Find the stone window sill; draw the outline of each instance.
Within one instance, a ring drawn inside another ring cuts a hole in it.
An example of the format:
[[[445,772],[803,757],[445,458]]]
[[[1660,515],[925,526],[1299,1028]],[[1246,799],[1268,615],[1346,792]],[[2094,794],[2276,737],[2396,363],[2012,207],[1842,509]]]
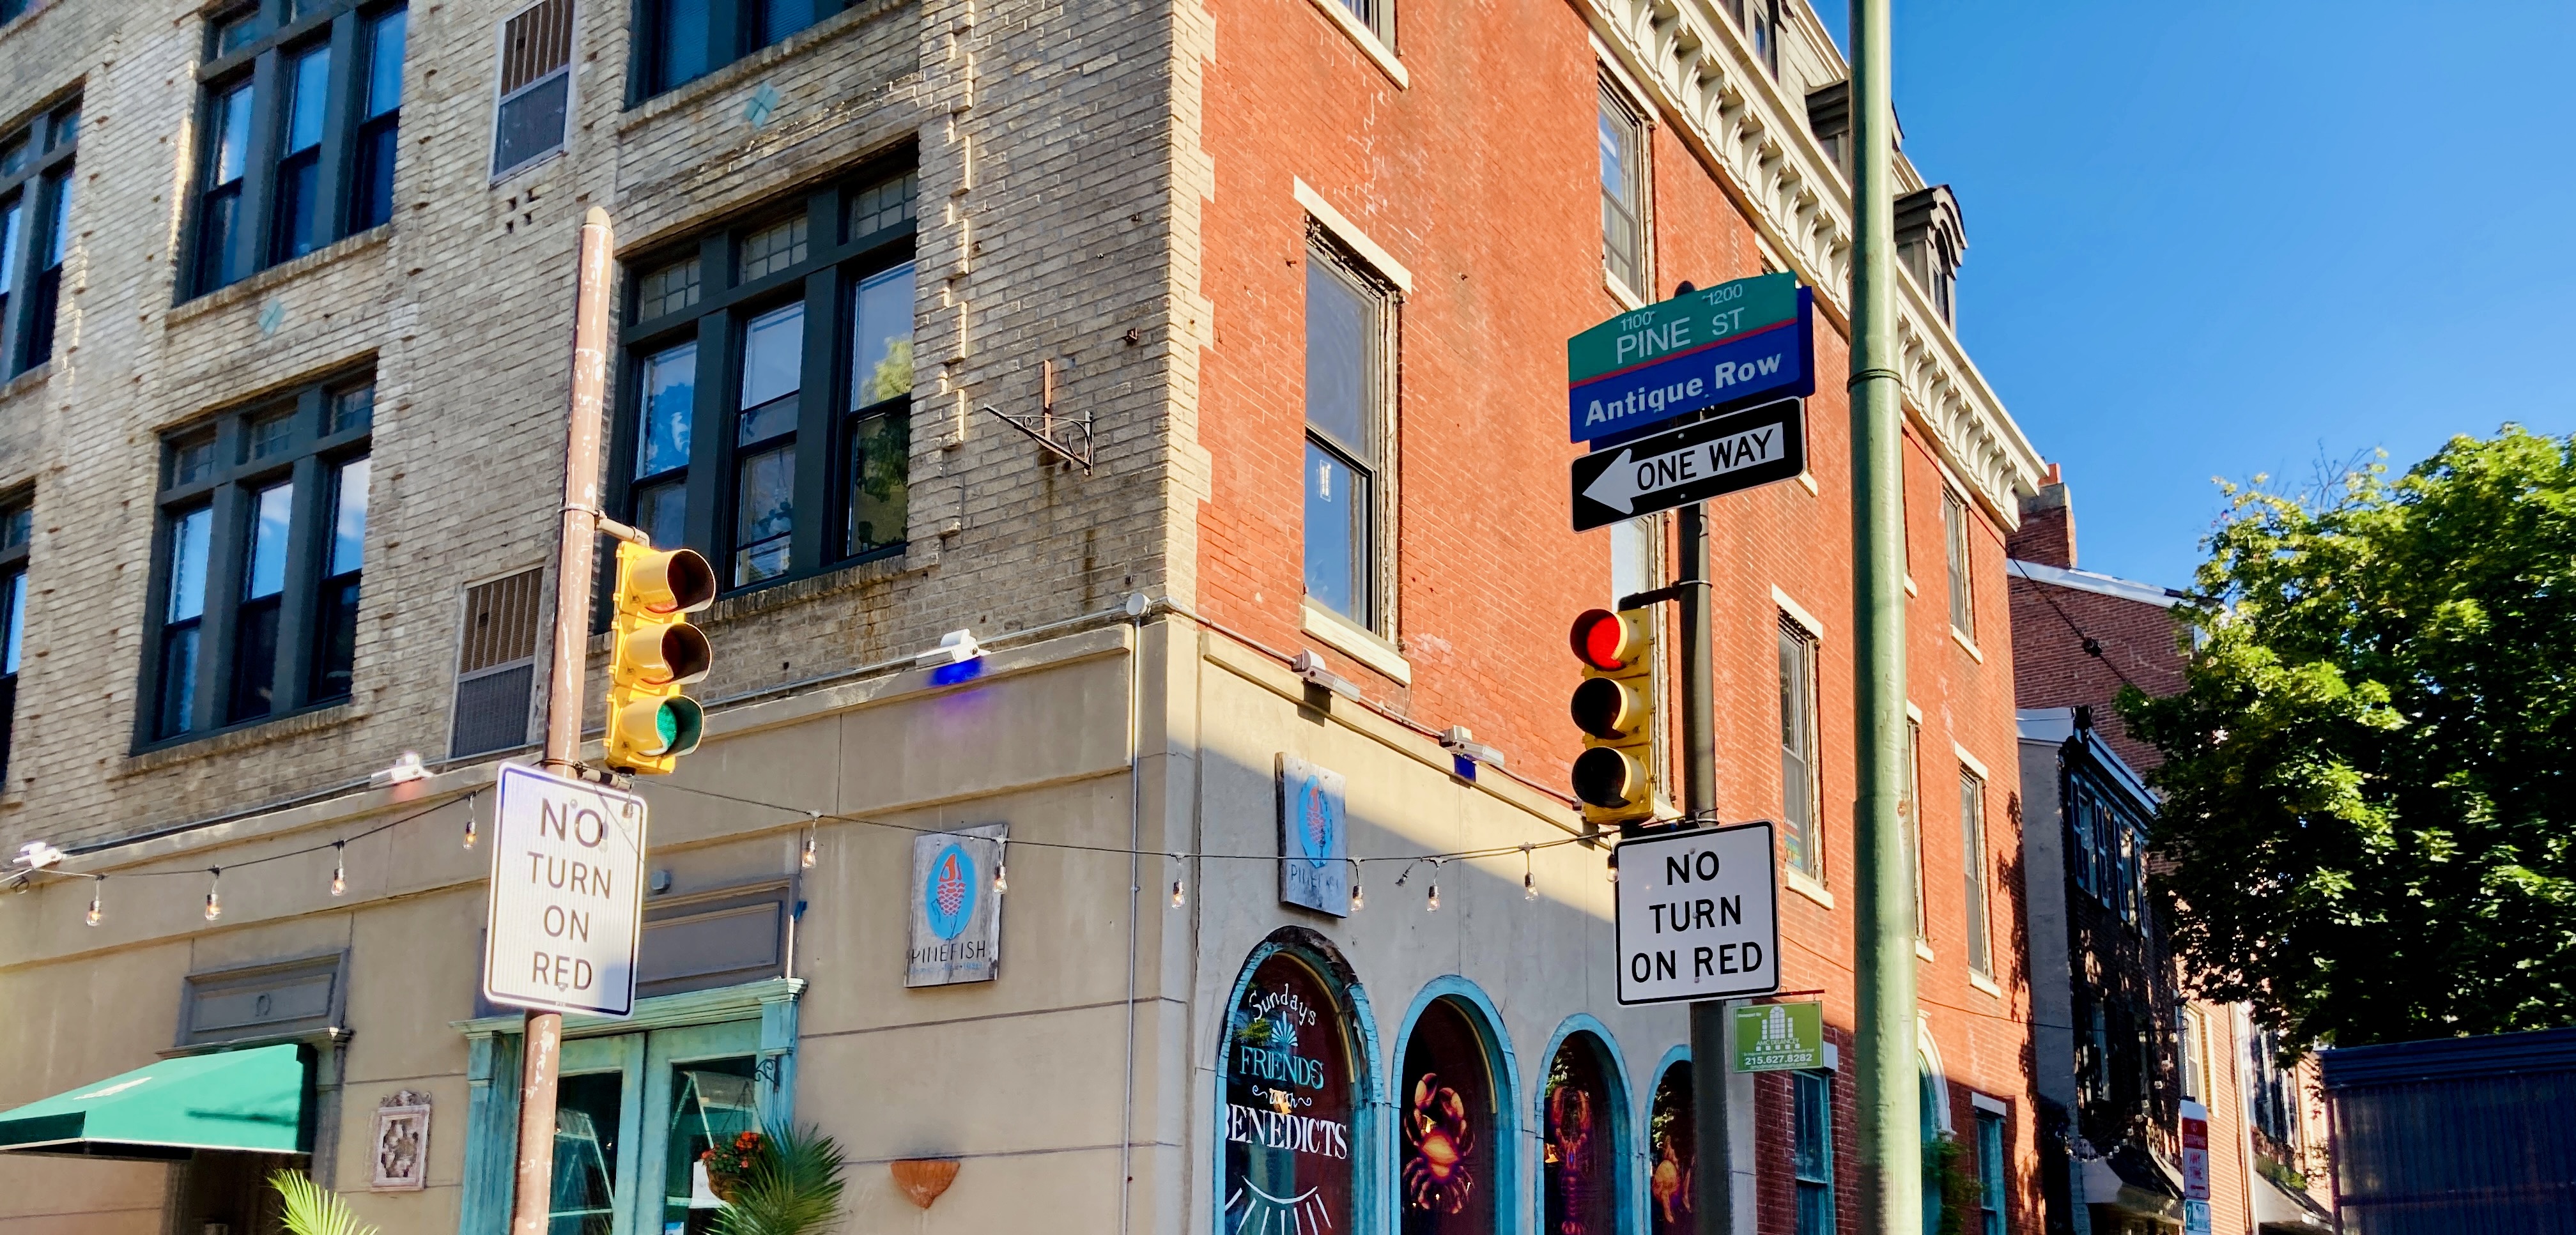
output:
[[[1835,907],[1834,896],[1818,879],[1795,867],[1784,864],[1781,868],[1784,886],[1829,910]]]
[[[1412,672],[1409,663],[1399,650],[1376,635],[1306,598],[1302,603],[1302,630],[1333,649],[1349,656],[1401,685],[1411,686]]]
[[[1999,999],[2003,998],[2003,991],[1992,977],[1971,970],[1967,976],[1971,985],[1991,996]]]
[[[283,740],[345,726],[365,718],[353,702],[343,701],[263,722],[257,722],[137,752],[124,758],[114,775],[119,778],[140,775],[171,766],[210,757],[234,754]]]
[[[390,222],[343,239],[302,257],[264,269],[227,286],[183,301],[163,315],[165,329],[262,298],[265,294],[312,271],[348,260],[363,252],[385,249],[397,225]]]
[[[1973,641],[1953,625],[1950,629],[1950,637],[1976,662],[1981,664],[1985,661],[1981,651]]]
[[[1380,39],[1376,33],[1360,23],[1339,0],[1312,0],[1315,6],[1347,37],[1400,89],[1409,89],[1409,74],[1393,52]]]

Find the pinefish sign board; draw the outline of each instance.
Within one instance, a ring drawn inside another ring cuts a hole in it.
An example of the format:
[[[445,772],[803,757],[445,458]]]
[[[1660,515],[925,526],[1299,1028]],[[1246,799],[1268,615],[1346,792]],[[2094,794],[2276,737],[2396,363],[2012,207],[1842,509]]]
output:
[[[1003,858],[1007,824],[993,824],[942,833],[928,833],[915,836],[910,891],[907,986],[918,987],[993,980],[998,975]]]

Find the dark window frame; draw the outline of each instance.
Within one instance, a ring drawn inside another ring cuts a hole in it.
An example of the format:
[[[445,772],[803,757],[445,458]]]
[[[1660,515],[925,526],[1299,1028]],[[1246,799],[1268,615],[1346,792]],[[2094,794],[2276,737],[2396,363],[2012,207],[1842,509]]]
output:
[[[1834,1179],[1834,1118],[1833,1073],[1829,1071],[1801,1071],[1791,1073],[1791,1153],[1795,1198],[1793,1218],[1797,1235],[1834,1235],[1837,1220]]]
[[[1821,883],[1824,877],[1820,698],[1821,638],[1784,610],[1776,615],[1781,665],[1780,697],[1783,765],[1782,810],[1784,865]],[[1803,800],[1791,798],[1790,773],[1792,760],[1802,763],[1799,771]],[[1786,739],[1794,735],[1802,738],[1804,750],[1791,748]],[[1797,703],[1799,715],[1794,718],[1787,714],[1791,703]]]
[[[135,751],[163,748],[342,705],[354,695],[319,690],[330,615],[323,612],[327,588],[361,581],[365,569],[332,575],[333,526],[340,469],[371,456],[372,408],[354,423],[333,426],[335,402],[373,385],[372,369],[343,370],[219,412],[163,434],[135,734]],[[266,711],[239,715],[235,686],[244,611],[266,609],[272,598],[243,596],[259,492],[284,482],[294,485],[284,548]],[[184,520],[199,510],[210,511],[199,616],[175,620],[170,617],[173,541]],[[194,630],[187,712],[176,727],[165,723],[166,636]],[[284,416],[289,428],[278,449],[252,457],[251,426]],[[183,477],[176,471],[181,451],[209,441],[213,452],[203,474]]]
[[[911,418],[917,407],[908,392],[857,409],[847,406],[856,381],[848,346],[859,286],[869,278],[916,261],[917,210],[908,205],[902,221],[855,234],[861,198],[874,188],[917,177],[908,154],[808,189],[792,198],[627,261],[616,407],[610,442],[607,505],[638,526],[648,526],[634,506],[642,480],[684,485],[683,543],[702,552],[715,567],[721,595],[737,595],[905,553],[908,536],[849,551],[850,499],[845,480],[858,432],[870,420],[885,415],[902,428],[894,447],[909,453]],[[735,441],[745,325],[760,315],[800,302],[805,312],[795,427],[747,444]],[[749,583],[734,583],[739,462],[785,442],[796,450],[788,569]],[[696,349],[687,462],[643,478],[633,473],[645,411],[642,381],[649,358],[692,342]],[[806,221],[806,257],[750,280],[737,277],[747,238],[799,215]],[[644,276],[694,256],[698,264],[696,291],[687,307],[643,317]]]
[[[180,300],[201,296],[392,221],[392,161],[399,145],[401,104],[369,115],[376,26],[399,13],[407,24],[407,0],[255,0],[208,16],[198,70],[197,147],[191,154]],[[319,138],[313,146],[287,150],[295,103],[295,65],[301,56],[326,48],[329,56]],[[301,239],[282,231],[280,200],[287,187],[282,167],[310,168],[311,231]],[[225,132],[218,113],[234,90],[249,89],[238,177],[217,182]],[[229,50],[224,44],[236,30],[254,32]],[[230,211],[218,234],[213,218],[218,207]],[[404,70],[397,83],[408,76],[407,33]]]
[[[1396,570],[1394,559],[1394,444],[1398,439],[1398,374],[1402,301],[1399,289],[1319,223],[1309,222],[1307,252],[1309,280],[1319,271],[1351,295],[1363,312],[1358,388],[1362,399],[1360,432],[1367,441],[1347,442],[1306,412],[1300,453],[1301,499],[1312,492],[1302,474],[1309,451],[1322,451],[1367,491],[1356,507],[1350,556],[1355,594],[1348,613],[1319,598],[1314,604],[1382,638],[1390,638],[1394,626]],[[1312,295],[1301,289],[1301,303],[1307,322],[1301,334],[1301,363],[1312,373],[1314,340]],[[1301,595],[1312,596],[1304,587],[1304,543],[1301,532]]]
[[[1975,644],[1977,634],[1971,517],[1967,500],[1955,488],[1945,485],[1943,489],[1945,560],[1949,598],[1948,616],[1953,631],[1970,644]]]
[[[14,741],[14,712],[23,665],[21,658],[26,612],[33,502],[32,489],[23,489],[0,500],[0,793],[5,793]]]
[[[1991,858],[1987,841],[1986,815],[1988,794],[1988,778],[1963,762],[1959,769],[1963,872],[1963,908],[1967,915],[1968,944],[1967,961],[1971,973],[1990,978],[1995,976],[1991,924],[1994,881],[1990,876]]]
[[[62,263],[69,246],[67,202],[76,203],[79,195],[72,188],[82,95],[77,91],[56,97],[0,133],[0,152],[20,152],[23,162],[13,171],[0,164],[0,230],[15,225],[14,244],[0,238],[0,377],[14,377],[50,362],[59,305]]]
[[[629,109],[715,74],[754,53],[829,21],[860,0],[693,0],[632,0],[630,27],[633,32],[626,104]],[[674,12],[685,4],[703,10],[703,27],[683,33],[698,33],[706,50],[704,63],[691,72],[673,78],[661,58],[674,26],[682,20]],[[767,10],[794,7],[801,2],[811,13],[802,23],[771,29]]]

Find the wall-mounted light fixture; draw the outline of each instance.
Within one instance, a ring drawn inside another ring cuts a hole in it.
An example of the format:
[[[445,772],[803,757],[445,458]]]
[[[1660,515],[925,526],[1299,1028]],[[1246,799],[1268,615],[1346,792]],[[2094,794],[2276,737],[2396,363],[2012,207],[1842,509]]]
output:
[[[1292,661],[1291,667],[1298,677],[1310,685],[1357,702],[1361,697],[1358,687],[1350,681],[1331,671],[1317,653],[1309,650],[1299,652]]]

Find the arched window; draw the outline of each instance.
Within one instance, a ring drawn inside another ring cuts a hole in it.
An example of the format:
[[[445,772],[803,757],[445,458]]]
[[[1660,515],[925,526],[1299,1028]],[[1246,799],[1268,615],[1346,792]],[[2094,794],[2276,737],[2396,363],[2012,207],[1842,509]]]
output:
[[[1508,1149],[1498,1137],[1497,1067],[1469,1009],[1455,997],[1441,997],[1427,1004],[1410,1028],[1397,1090],[1400,1134],[1394,1141],[1402,1235],[1489,1235],[1495,1228],[1499,1184],[1498,1155]]]
[[[1650,1108],[1648,1132],[1648,1191],[1650,1235],[1692,1235],[1698,1228],[1693,1220],[1696,1154],[1692,1063],[1682,1059],[1665,1068],[1655,1090]]]
[[[1321,951],[1301,944],[1272,942],[1257,950],[1229,1014],[1222,1048],[1226,1106],[1220,1119],[1225,1146],[1221,1231],[1229,1235],[1270,1235],[1283,1232],[1353,1232],[1354,1165],[1357,1039],[1347,981]]]
[[[1544,1235],[1615,1235],[1620,1183],[1618,1176],[1618,1130],[1625,1115],[1613,1089],[1606,1044],[1589,1032],[1569,1034],[1550,1062],[1542,1105],[1543,1133]]]

